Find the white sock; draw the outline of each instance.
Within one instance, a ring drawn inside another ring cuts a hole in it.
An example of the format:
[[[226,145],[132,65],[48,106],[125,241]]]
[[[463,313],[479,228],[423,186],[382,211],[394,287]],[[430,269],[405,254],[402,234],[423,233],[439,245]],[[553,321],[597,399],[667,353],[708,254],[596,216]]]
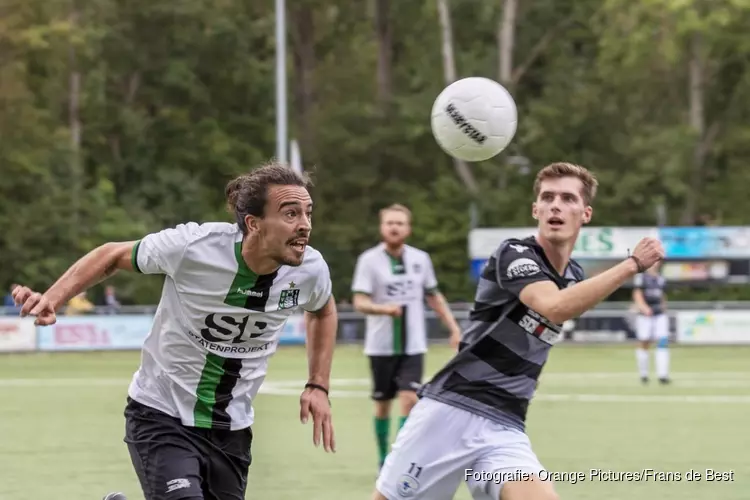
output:
[[[636,356],[638,368],[641,377],[647,377],[649,373],[649,351],[640,347],[636,349]]]
[[[655,357],[657,377],[662,378],[668,378],[669,372],[669,356],[670,354],[668,348],[664,347],[660,347],[656,349]]]

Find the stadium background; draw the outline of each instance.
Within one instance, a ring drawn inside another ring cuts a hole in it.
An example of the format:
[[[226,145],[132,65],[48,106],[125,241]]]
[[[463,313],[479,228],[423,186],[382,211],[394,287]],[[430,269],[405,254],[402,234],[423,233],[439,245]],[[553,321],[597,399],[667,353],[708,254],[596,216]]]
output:
[[[750,269],[749,124],[750,1],[600,0],[387,1],[299,0],[279,11],[280,2],[201,1],[64,2],[28,0],[0,2],[0,285],[7,289],[15,282],[43,290],[81,254],[106,241],[136,239],[149,232],[190,220],[230,220],[223,206],[223,187],[230,178],[274,156],[314,174],[316,210],[312,242],[329,261],[341,315],[335,370],[335,412],[341,452],[328,458],[310,445],[310,431],[295,421],[297,385],[305,376],[302,323],[289,323],[282,348],[272,362],[268,389],[259,400],[252,492],[266,498],[366,498],[374,480],[375,445],[370,430],[366,361],[361,354],[362,317],[351,309],[349,287],[356,254],[377,242],[377,211],[393,201],[406,204],[414,212],[413,244],[430,252],[443,290],[460,320],[465,318],[473,295],[473,281],[488,252],[506,236],[532,232],[529,204],[534,172],[553,160],[577,161],[594,171],[602,182],[592,224],[581,236],[575,253],[590,275],[620,260],[641,236],[657,235],[665,244],[675,385],[642,387],[636,377],[628,285],[567,327],[566,339],[553,355],[529,423],[536,450],[550,470],[734,470],[732,481],[593,481],[559,485],[563,498],[746,498],[750,489],[744,414],[750,399]],[[123,397],[162,285],[159,277],[121,274],[93,289],[51,328],[36,328],[6,306],[0,312],[0,437],[1,498],[95,498],[111,489],[124,489],[132,500],[139,495],[121,439]],[[427,120],[432,101],[447,82],[469,75],[489,76],[507,85],[519,105],[519,130],[510,148],[494,159],[473,166],[451,161],[434,143]],[[438,321],[430,314],[429,372],[450,356]]]

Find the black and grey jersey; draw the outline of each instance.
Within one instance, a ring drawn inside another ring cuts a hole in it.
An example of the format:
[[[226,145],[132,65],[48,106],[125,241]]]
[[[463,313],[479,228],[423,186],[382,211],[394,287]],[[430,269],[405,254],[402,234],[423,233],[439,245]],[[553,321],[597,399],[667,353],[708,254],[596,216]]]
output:
[[[561,277],[552,266],[534,237],[505,240],[490,258],[479,279],[474,305],[469,316],[470,324],[463,334],[460,350],[420,391],[420,396],[435,399],[483,416],[497,422],[523,430],[529,403],[535,392],[537,382],[550,350],[562,337],[562,325],[556,325],[522,303],[518,295],[526,285],[540,281],[552,281],[561,290],[584,279],[583,269],[572,259]]]

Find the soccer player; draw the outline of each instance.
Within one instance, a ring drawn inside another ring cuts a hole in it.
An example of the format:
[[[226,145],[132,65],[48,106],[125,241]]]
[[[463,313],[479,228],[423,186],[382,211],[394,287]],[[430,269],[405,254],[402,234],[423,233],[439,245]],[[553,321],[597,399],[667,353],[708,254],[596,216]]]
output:
[[[366,315],[365,354],[369,357],[372,380],[372,398],[375,402],[374,427],[381,467],[388,452],[391,408],[391,401],[398,395],[400,410],[399,429],[403,424],[417,400],[417,391],[422,383],[424,354],[427,350],[427,340],[424,301],[430,306],[449,330],[449,340],[456,349],[460,339],[460,329],[439,289],[430,254],[404,243],[411,233],[411,213],[404,205],[395,204],[380,210],[380,231],[383,242],[361,253],[356,263],[352,285],[354,308]]]
[[[225,193],[236,223],[186,223],[151,234],[137,241],[103,244],[80,259],[43,295],[21,286],[13,291],[15,302],[22,305],[21,316],[35,316],[37,325],[54,324],[57,309],[74,296],[120,270],[165,275],[161,299],[151,329],[143,345],[141,363],[130,384],[126,408],[125,440],[146,500],[243,500],[245,496],[254,418],[253,402],[265,377],[270,357],[274,354],[285,322],[298,307],[304,310],[308,338],[309,380],[301,390],[300,417],[303,424],[312,416],[314,446],[322,441],[326,451],[336,451],[328,394],[337,320],[328,266],[319,252],[309,246],[312,211],[309,180],[283,165],[271,163],[229,182]]]
[[[565,321],[577,317],[603,300],[637,273],[645,270],[664,256],[659,241],[647,238],[640,241],[629,257],[601,274],[585,280],[580,266],[570,257],[582,225],[590,222],[598,183],[593,175],[583,167],[567,163],[554,163],[542,169],[535,178],[532,214],[538,221],[537,235],[502,242],[489,260],[481,275],[468,327],[464,332],[459,352],[419,391],[421,397],[399,434],[377,480],[373,500],[395,500],[406,497],[415,500],[447,500],[453,497],[461,481],[465,481],[475,500],[550,500],[558,498],[551,482],[538,473],[544,469],[532,449],[524,428],[528,406],[534,394],[537,381],[551,349],[561,338],[561,326]]]
[[[639,345],[636,349],[636,360],[641,380],[645,385],[649,380],[649,348],[652,341],[656,340],[657,346],[655,354],[656,373],[660,383],[669,384],[669,353],[668,349],[669,321],[666,311],[666,296],[664,292],[666,281],[664,277],[660,275],[660,263],[656,263],[644,273],[635,276],[632,297],[638,311],[636,319],[636,334]]]

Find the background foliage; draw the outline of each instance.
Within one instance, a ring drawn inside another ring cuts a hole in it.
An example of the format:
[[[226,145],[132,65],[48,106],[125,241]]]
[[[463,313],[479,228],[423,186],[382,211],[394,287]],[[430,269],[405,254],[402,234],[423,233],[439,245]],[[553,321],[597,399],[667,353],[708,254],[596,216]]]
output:
[[[438,1],[393,1],[299,0],[288,4],[290,131],[301,141],[305,169],[315,169],[317,209],[312,243],[329,259],[338,298],[347,298],[355,255],[377,241],[377,211],[387,202],[409,204],[415,215],[413,243],[431,252],[445,292],[452,301],[472,298],[465,247],[473,199],[480,226],[530,225],[530,195],[534,172],[551,160],[580,162],[597,173],[602,185],[593,220],[596,225],[655,224],[658,205],[666,206],[667,224],[693,224],[707,217],[724,224],[746,224],[750,151],[749,4],[748,0],[547,0],[527,2],[458,0],[441,2],[449,7],[456,76],[482,75],[505,82],[519,105],[519,130],[511,149],[491,161],[468,166],[478,189],[473,192],[448,157],[438,149],[429,131],[429,109],[446,82]],[[108,240],[127,240],[184,221],[231,220],[224,211],[223,188],[229,179],[275,155],[273,2],[185,0],[177,3],[163,0],[0,0],[0,285],[18,281],[43,289],[81,254]],[[153,303],[159,297],[160,279],[115,277],[122,302]],[[510,22],[512,47],[498,35]],[[517,7],[513,21],[507,12],[511,3]],[[503,73],[503,57],[512,71]]]

